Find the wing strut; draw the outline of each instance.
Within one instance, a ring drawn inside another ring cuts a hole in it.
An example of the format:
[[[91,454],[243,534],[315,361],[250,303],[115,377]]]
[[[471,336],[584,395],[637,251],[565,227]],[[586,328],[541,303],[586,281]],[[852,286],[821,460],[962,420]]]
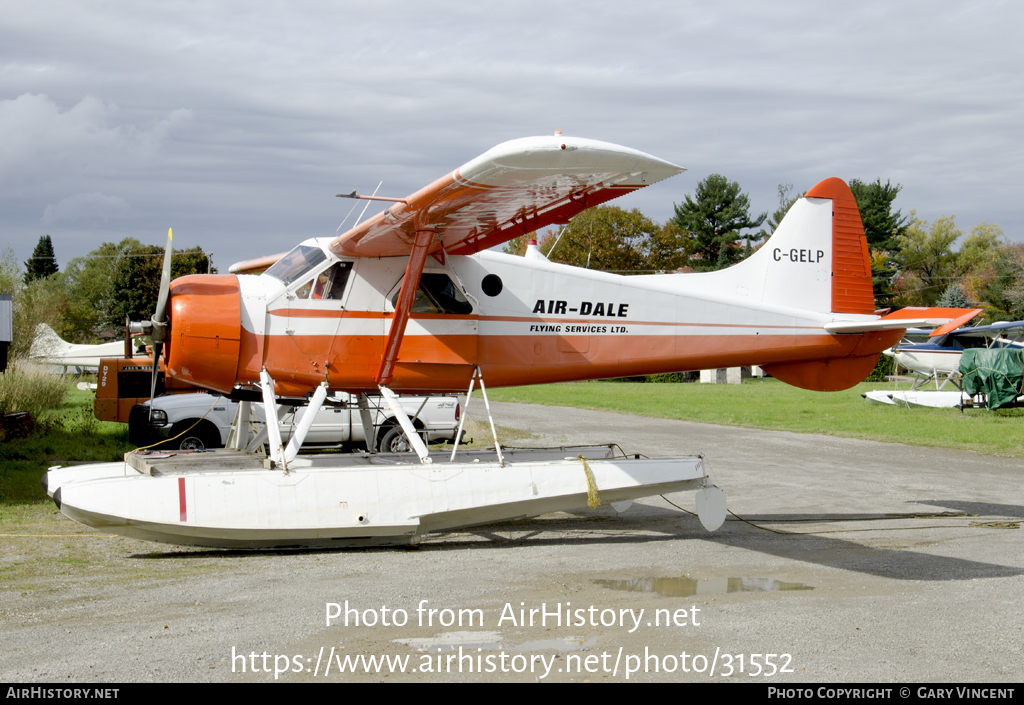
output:
[[[375,382],[380,386],[390,384],[399,349],[402,341],[425,264],[428,249],[435,235],[435,230],[418,230],[395,309],[389,334],[385,345],[383,359]]]

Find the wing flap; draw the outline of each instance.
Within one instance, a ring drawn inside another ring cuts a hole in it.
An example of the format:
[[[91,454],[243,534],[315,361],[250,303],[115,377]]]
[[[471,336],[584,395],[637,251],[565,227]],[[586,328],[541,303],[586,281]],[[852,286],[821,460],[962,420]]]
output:
[[[559,136],[525,138],[503,143],[335,239],[329,249],[337,256],[372,257],[409,255],[418,230],[436,230],[440,238],[429,246],[431,254],[444,248],[449,255],[472,254],[552,224],[564,223],[579,212],[682,172],[683,168],[639,151],[604,142]]]

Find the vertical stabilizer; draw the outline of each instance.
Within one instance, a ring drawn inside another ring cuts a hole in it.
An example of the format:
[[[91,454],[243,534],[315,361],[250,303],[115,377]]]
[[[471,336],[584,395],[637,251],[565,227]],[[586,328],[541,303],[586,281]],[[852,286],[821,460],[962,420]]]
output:
[[[39,323],[36,328],[29,353],[29,357],[45,363],[51,358],[59,358],[69,353],[73,346],[61,339],[55,331],[45,323]],[[59,362],[51,362],[48,364],[63,364]]]
[[[858,209],[851,191],[841,179],[829,178],[819,183],[794,203],[771,237],[751,256],[730,268],[700,275],[712,286],[721,291],[733,293],[755,302],[819,313],[874,314],[874,306],[870,262]]]

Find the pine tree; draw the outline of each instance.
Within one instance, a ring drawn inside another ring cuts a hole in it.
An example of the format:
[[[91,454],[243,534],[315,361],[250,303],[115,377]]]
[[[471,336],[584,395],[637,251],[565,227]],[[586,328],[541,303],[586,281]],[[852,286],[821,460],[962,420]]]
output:
[[[40,238],[34,250],[31,258],[25,263],[26,271],[24,278],[26,285],[36,280],[45,278],[59,272],[50,235],[46,234]]]
[[[902,215],[900,210],[893,210],[893,202],[902,188],[901,183],[894,186],[889,181],[883,186],[878,178],[874,183],[866,183],[853,178],[848,184],[857,203],[872,259],[872,273],[874,297],[877,306],[889,306],[895,296],[893,281],[897,271],[894,261],[900,250],[900,237],[905,235],[911,224],[911,219]]]
[[[690,266],[699,271],[719,269],[729,266],[749,255],[752,241],[760,240],[766,235],[763,231],[741,234],[742,230],[759,228],[767,216],[766,212],[752,218],[749,212],[750,206],[749,197],[741,191],[739,184],[721,175],[713,174],[698,184],[694,199],[687,195],[682,204],[675,204],[675,216],[673,220],[680,230],[689,234],[691,241],[691,250]],[[740,242],[741,238],[746,240],[745,248]]]
[[[951,283],[936,303],[937,307],[958,308],[970,308],[971,304],[968,300],[966,295],[960,285],[956,283]]]

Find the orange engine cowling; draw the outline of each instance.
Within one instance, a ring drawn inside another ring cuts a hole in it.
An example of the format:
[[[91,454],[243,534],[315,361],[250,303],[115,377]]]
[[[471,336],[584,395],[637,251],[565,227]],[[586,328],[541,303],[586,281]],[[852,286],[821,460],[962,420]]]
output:
[[[240,297],[236,275],[191,275],[175,279],[170,286],[170,327],[165,354],[168,373],[174,378],[202,388],[229,393],[235,383],[239,354],[241,325],[240,318]]]

